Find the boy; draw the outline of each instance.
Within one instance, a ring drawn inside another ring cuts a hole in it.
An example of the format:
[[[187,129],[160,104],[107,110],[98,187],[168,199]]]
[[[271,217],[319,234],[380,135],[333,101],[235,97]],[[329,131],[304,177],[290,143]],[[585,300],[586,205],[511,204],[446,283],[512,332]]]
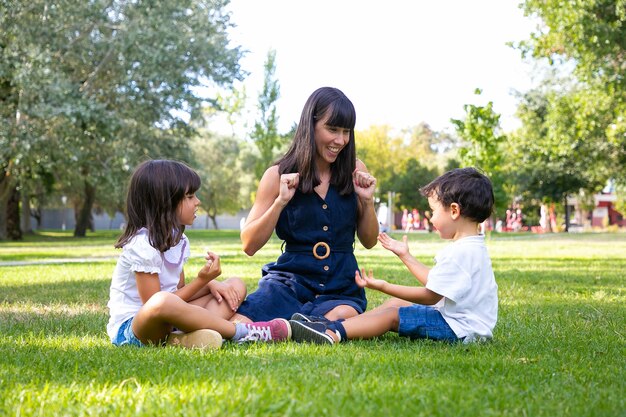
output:
[[[432,213],[431,222],[443,239],[453,241],[435,256],[436,265],[430,269],[410,255],[406,235],[400,243],[382,232],[378,238],[383,247],[395,253],[424,287],[414,287],[392,284],[380,279],[375,279],[372,272],[356,271],[355,280],[359,286],[377,290],[395,297],[376,309],[343,321],[328,321],[295,314],[290,322],[292,329],[292,339],[296,341],[329,344],[352,339],[368,339],[393,331],[410,338],[422,338],[452,342],[462,341],[468,343],[473,341],[490,339],[497,320],[497,287],[483,236],[478,234],[478,226],[491,215],[494,201],[492,186],[488,178],[473,168],[462,168],[447,172],[419,190],[428,200]]]

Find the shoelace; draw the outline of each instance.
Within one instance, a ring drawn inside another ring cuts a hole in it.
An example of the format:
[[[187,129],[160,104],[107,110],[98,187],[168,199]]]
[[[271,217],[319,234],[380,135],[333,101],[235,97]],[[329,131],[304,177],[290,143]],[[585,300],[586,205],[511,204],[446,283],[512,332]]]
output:
[[[260,327],[254,326],[247,326],[248,330],[248,334],[240,340],[240,342],[255,341],[260,341],[258,340],[266,341],[271,340],[271,331],[269,326]]]

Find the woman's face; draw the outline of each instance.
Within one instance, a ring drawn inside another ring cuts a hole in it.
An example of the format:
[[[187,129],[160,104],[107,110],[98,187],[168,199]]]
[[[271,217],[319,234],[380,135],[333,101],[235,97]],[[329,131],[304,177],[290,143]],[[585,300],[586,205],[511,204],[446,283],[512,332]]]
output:
[[[314,132],[317,151],[317,159],[330,164],[335,161],[342,150],[349,142],[350,136],[350,129],[331,126],[327,126],[328,114],[315,123],[315,128]]]

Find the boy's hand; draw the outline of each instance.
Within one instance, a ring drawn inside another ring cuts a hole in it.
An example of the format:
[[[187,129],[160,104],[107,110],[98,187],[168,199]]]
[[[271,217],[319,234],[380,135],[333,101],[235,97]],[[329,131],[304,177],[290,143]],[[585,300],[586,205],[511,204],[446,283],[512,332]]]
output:
[[[370,270],[368,275],[364,268],[360,274],[359,270],[356,270],[355,275],[355,281],[357,285],[361,288],[368,288],[378,290],[380,291],[386,282],[386,281],[379,279],[375,279],[372,270]]]
[[[409,254],[409,248],[407,242],[408,236],[406,235],[403,236],[403,241],[401,242],[394,239],[389,236],[384,232],[379,234],[378,239],[381,243],[384,248],[391,251],[399,257],[401,257]]]
[[[207,261],[206,263],[199,272],[198,275],[199,278],[208,281],[212,280],[221,275],[221,268],[219,256],[215,253],[208,251],[205,257]]]
[[[241,303],[241,300],[239,295],[233,286],[225,282],[213,281],[209,286],[210,292],[220,304],[223,300],[227,300],[226,301],[233,312],[237,310],[237,309]]]

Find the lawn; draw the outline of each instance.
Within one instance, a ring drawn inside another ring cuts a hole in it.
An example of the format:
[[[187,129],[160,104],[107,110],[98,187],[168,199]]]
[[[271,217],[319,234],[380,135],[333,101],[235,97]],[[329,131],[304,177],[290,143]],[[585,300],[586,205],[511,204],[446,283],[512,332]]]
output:
[[[98,232],[79,240],[66,233],[50,231],[27,237],[23,243],[0,242],[0,359],[0,416],[152,416],[173,415],[196,416],[319,416],[626,416],[626,233],[533,235],[525,234],[493,234],[487,238],[499,288],[499,319],[492,342],[472,345],[454,345],[402,339],[393,333],[372,341],[352,341],[335,347],[291,343],[235,345],[227,342],[221,350],[211,353],[173,348],[115,348],[106,337],[108,289],[117,251],[112,246],[119,232]],[[241,251],[238,232],[189,230],[193,256],[186,269],[189,276],[201,265],[203,252],[208,248],[222,255],[223,276],[241,276],[253,292],[263,263],[273,260],[280,251],[280,242],[274,239],[252,259]],[[361,266],[373,269],[377,276],[408,285],[415,282],[396,258],[379,246],[369,251],[357,246],[356,254]],[[410,234],[411,253],[430,266],[434,255],[445,243],[433,234]],[[386,296],[368,290],[369,309],[382,303]]]

